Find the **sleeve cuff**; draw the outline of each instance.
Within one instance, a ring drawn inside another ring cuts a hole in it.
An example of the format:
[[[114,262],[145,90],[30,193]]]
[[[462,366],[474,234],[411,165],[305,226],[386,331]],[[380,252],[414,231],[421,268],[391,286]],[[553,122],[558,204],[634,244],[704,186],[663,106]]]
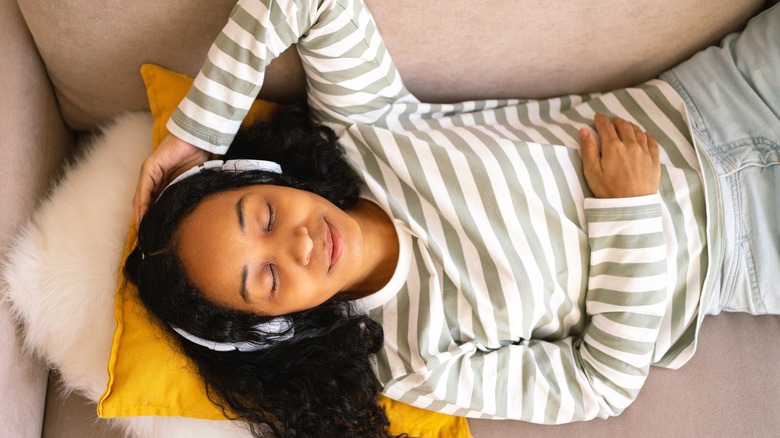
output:
[[[587,223],[587,232],[591,238],[607,237],[624,234],[629,235],[651,233],[663,233],[663,214],[660,194],[646,196],[614,199],[597,199],[589,198],[585,200],[585,216]]]
[[[659,194],[655,193],[656,194],[635,197],[621,198],[586,198],[584,201],[584,206],[585,210],[594,209],[629,208],[634,207],[642,207],[660,204],[661,198]]]
[[[172,118],[167,121],[166,127],[171,134],[199,148],[218,155],[224,155],[228,150],[228,146],[221,146],[215,145],[204,140],[199,137],[193,135],[182,128]]]

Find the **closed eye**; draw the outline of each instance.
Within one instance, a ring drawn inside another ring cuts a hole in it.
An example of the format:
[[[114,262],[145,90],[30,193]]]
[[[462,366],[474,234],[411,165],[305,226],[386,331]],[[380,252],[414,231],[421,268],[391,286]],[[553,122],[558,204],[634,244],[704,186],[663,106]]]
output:
[[[273,206],[270,202],[267,202],[267,206],[269,211],[269,220],[267,226],[266,231],[271,231],[272,228],[276,218],[276,211]]]
[[[275,295],[278,289],[279,278],[278,271],[277,267],[273,264],[269,264],[267,265],[272,277],[272,281],[271,296]]]

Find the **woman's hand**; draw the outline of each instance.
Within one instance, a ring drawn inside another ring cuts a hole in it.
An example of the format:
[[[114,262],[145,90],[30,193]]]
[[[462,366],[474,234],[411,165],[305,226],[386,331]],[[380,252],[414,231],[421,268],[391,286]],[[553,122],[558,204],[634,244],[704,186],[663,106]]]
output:
[[[634,124],[619,118],[608,119],[604,114],[597,113],[595,117],[595,126],[602,143],[601,152],[593,133],[586,129],[580,129],[579,133],[585,180],[595,196],[599,198],[619,198],[649,195],[657,193],[660,179],[660,165],[658,144],[652,136]]]
[[[133,202],[135,223],[137,227],[150,204],[153,196],[159,193],[175,176],[192,167],[203,163],[209,156],[208,152],[174,136],[169,133],[163,140],[157,148],[145,160],[142,167]]]

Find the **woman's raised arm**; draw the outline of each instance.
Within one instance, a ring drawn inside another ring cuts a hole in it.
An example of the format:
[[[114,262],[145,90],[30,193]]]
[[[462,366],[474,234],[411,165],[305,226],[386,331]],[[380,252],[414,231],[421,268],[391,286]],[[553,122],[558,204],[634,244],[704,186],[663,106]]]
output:
[[[215,154],[225,154],[247,112],[262,86],[267,65],[296,42],[307,74],[309,102],[315,116],[321,120],[348,123],[352,120],[371,123],[385,113],[390,104],[401,98],[415,100],[404,87],[371,16],[361,0],[240,0],[234,8],[227,23],[210,49],[201,71],[196,78],[192,87],[167,124],[168,129],[178,143],[185,143]],[[134,202],[135,217],[139,220],[148,206],[151,197],[181,164],[159,154],[150,156],[141,172]]]
[[[321,121],[348,124],[355,123],[374,124],[391,110],[391,105],[399,101],[413,103],[419,102],[406,89],[380,34],[374,19],[362,0],[334,0],[332,8],[318,20],[300,41],[297,48],[306,72],[308,101],[315,117]]]
[[[333,6],[334,1],[302,0],[240,0],[234,8],[227,23],[209,50],[203,66],[187,95],[175,111],[167,125],[168,130],[177,137],[198,147],[220,155],[227,151],[251,105],[262,87],[267,66],[286,49],[297,42],[319,18]]]
[[[209,153],[225,154],[252,103],[261,89],[268,64],[287,48],[298,41],[320,17],[336,5],[336,1],[304,0],[241,0],[235,6],[228,21],[211,47],[203,66],[192,87],[167,124],[170,134],[155,152],[146,159],[141,170],[133,203],[136,225],[140,221],[153,197],[178,171],[202,163]]]

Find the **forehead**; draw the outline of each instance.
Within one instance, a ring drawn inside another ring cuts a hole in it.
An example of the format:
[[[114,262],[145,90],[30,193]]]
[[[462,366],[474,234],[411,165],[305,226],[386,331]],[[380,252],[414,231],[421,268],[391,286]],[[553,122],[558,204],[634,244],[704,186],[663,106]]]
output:
[[[215,193],[210,194],[201,199],[192,211],[183,218],[179,226],[179,230],[188,227],[205,219],[216,220],[220,219],[225,220],[235,219],[235,205],[241,197],[247,194],[267,195],[275,192],[278,186],[259,184],[230,189]]]
[[[223,294],[239,290],[240,284],[240,258],[242,239],[234,207],[236,202],[245,191],[238,189],[218,193],[204,198],[189,215],[184,218],[176,231],[177,253],[187,278],[208,297],[218,302],[222,301],[214,294]]]
[[[206,216],[213,220],[215,219],[224,218],[229,216],[230,211],[223,209],[227,206],[235,203],[242,193],[240,188],[209,195],[203,198],[188,215],[183,218],[178,229],[182,229],[192,225],[193,222],[197,223]]]

